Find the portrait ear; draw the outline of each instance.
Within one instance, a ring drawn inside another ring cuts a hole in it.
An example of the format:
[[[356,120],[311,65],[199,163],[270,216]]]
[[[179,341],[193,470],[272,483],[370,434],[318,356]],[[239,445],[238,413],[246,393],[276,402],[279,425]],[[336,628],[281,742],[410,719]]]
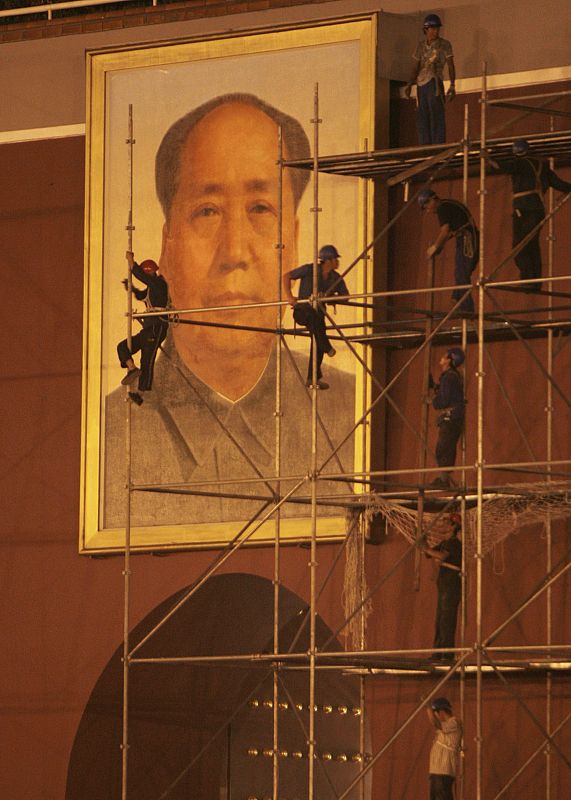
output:
[[[171,277],[169,273],[169,261],[168,256],[170,235],[169,235],[167,222],[164,222],[162,230],[162,238],[161,251],[159,263],[160,272],[163,274],[168,283]]]
[[[298,253],[299,235],[300,225],[298,216],[296,215],[294,218],[294,235],[293,240],[294,244],[293,263],[298,265]]]

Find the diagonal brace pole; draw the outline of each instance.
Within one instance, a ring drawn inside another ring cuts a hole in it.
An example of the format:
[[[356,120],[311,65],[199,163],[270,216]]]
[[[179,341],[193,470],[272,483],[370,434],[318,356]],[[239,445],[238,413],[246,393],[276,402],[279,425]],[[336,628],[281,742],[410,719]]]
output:
[[[363,607],[374,595],[377,591],[392,575],[403,561],[410,555],[412,551],[417,549],[419,545],[419,540],[415,539],[392,566],[379,580],[362,600],[352,613],[330,637],[320,649],[322,654],[328,646],[360,611]],[[429,527],[425,530],[425,536],[447,510],[456,500],[456,496],[446,503],[446,504],[436,516]]]
[[[483,649],[483,656],[493,669],[495,673],[526,714],[531,720],[543,737],[553,748],[561,758],[568,768],[571,770],[571,763],[566,756],[555,742],[553,738],[545,729],[520,695],[510,684],[501,672],[489,654]]]
[[[316,596],[316,604],[317,604],[331,577],[342,555],[345,551],[357,521],[356,520],[350,531],[345,537],[341,546],[337,549],[337,553],[329,570],[322,583],[322,585]],[[309,618],[310,607],[308,604],[303,611],[303,618],[297,631],[290,645],[288,653],[294,652],[294,648],[307,625]]]
[[[320,414],[318,408],[316,411],[317,419],[320,429],[326,439],[330,449],[335,457],[336,462],[340,472],[345,473],[345,470],[339,456],[334,449],[334,445]],[[291,365],[294,369],[298,380],[304,389],[306,398],[311,402],[308,389],[305,385],[303,378],[293,356],[293,354],[286,340],[283,338],[283,344]],[[347,485],[350,490],[352,489],[351,484],[348,480]]]
[[[504,310],[484,285],[484,289],[491,300],[498,310],[500,314],[514,333],[516,337],[524,346],[533,360],[537,365],[543,374],[563,400],[567,406],[571,409],[571,402],[567,396],[563,391],[558,384],[545,368],[539,359],[533,351],[526,340],[522,337],[517,329],[513,324]]]
[[[463,655],[449,670],[447,674],[439,681],[431,691],[401,725],[367,764],[341,796],[337,800],[345,800],[359,783],[368,773],[379,759],[400,735],[418,715],[428,703],[442,688],[448,681],[459,669],[470,654],[469,652]]]
[[[251,525],[263,510],[263,508],[259,510],[255,517],[246,524],[224,552],[203,574],[201,578],[147,634],[129,653],[131,658],[176,612],[205,582],[225,561],[256,533],[259,529],[300,487],[308,478],[303,478],[277,503],[265,512],[261,518],[247,535],[241,538],[241,534]]]
[[[512,776],[494,797],[492,800],[499,800],[516,780],[544,749],[544,743],[542,743],[528,758],[524,763]],[[571,712],[564,717],[564,718],[553,730],[551,735],[555,736],[558,732],[564,728],[567,723],[571,718]]]
[[[484,640],[483,645],[485,647],[490,646],[500,633],[524,610],[540,596],[542,595],[544,591],[558,581],[571,567],[571,562],[569,562],[562,568],[556,572],[560,566],[571,553],[571,546],[559,561],[548,574],[547,578],[542,581],[540,586],[529,595],[527,599],[520,605],[518,609],[514,612]]]
[[[491,281],[504,266],[525,248],[525,247],[534,237],[544,225],[548,221],[552,218],[569,199],[571,197],[571,193],[567,193],[552,210],[516,245],[512,249],[488,277],[487,280]]]
[[[253,697],[271,674],[268,670],[254,688],[248,695],[236,708],[230,716],[214,733],[211,737],[171,783],[163,793],[159,796],[159,800],[164,800],[188,773],[195,764],[230,724]]]
[[[384,387],[367,364],[357,351],[350,339],[349,340],[327,311],[325,311],[326,318],[328,319],[339,334],[341,339],[346,343],[350,351],[365,370],[379,390],[383,391]],[[387,393],[386,398],[388,402],[399,417],[431,455],[435,456],[427,441],[408,419],[404,413],[390,395]]]
[[[309,733],[307,729],[292,697],[284,681],[282,676],[278,673],[278,680],[287,698],[294,713],[294,715],[303,733],[305,740],[307,741],[309,737]],[[330,776],[325,767],[324,763],[320,758],[317,761],[325,778],[329,784],[334,800],[338,800],[338,796],[336,792]]]
[[[457,146],[435,157],[443,160],[436,169],[433,175],[428,178],[428,180],[421,184],[416,191],[401,208],[374,237],[372,240],[356,258],[349,265],[341,274],[339,278],[328,288],[327,294],[331,295],[340,282],[360,261],[364,260],[367,255],[381,238],[387,233],[405,212],[409,208],[413,206],[414,202],[423,190],[431,184],[436,178],[439,172],[447,166],[449,161],[453,158],[458,151]]]
[[[532,460],[536,460],[536,456],[534,453],[517,414],[499,374],[495,364],[489,351],[489,349],[486,349],[486,355],[495,377],[501,392],[506,402],[523,441]]]
[[[272,494],[272,500],[274,496],[273,488],[244,449],[212,408],[208,402],[188,380],[181,370],[172,360],[168,354],[161,348],[163,355],[176,370],[187,385],[203,404],[219,427],[246,460],[255,473],[263,480],[268,489]]]
[[[335,452],[321,465],[320,473],[329,462],[333,456],[346,442],[369,415],[376,406],[387,394],[401,376],[408,368],[411,364],[426,348],[430,346],[433,339],[443,326],[456,312],[464,300],[472,290],[472,286],[470,286],[435,327],[432,332],[406,362],[397,373],[389,382],[361,417],[354,425],[347,435],[337,446]]]

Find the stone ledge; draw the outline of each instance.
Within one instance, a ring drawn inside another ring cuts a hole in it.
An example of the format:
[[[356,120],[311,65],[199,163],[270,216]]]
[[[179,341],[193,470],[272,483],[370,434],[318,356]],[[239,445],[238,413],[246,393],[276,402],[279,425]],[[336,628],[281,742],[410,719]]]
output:
[[[277,8],[295,6],[302,4],[318,4],[328,0],[190,0],[171,4],[137,6],[105,11],[103,7],[96,7],[92,12],[67,17],[59,16],[54,19],[31,20],[21,16],[11,23],[0,18],[0,43],[18,42],[69,35],[76,35],[111,30],[160,24],[265,10],[271,8]]]

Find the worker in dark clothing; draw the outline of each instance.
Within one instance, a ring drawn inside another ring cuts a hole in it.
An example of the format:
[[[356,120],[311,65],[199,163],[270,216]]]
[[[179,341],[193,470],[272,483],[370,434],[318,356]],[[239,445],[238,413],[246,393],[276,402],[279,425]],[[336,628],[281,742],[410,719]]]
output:
[[[131,385],[138,379],[138,391],[129,391],[129,397],[134,403],[140,406],[143,402],[142,392],[149,391],[152,387],[154,365],[158,349],[165,338],[168,330],[168,316],[154,316],[142,318],[142,330],[131,338],[131,349],[126,338],[117,345],[118,356],[122,367],[129,370],[121,382],[124,385]],[[133,252],[127,251],[126,256],[131,274],[145,285],[145,290],[131,287],[136,299],[145,302],[147,311],[166,310],[168,303],[168,287],[164,278],[158,274],[158,265],[152,260],[148,259],[139,264],[135,263]],[[133,354],[141,352],[141,365],[138,369],[133,360]],[[128,290],[128,279],[122,281]]]
[[[454,661],[454,654],[441,652],[439,648],[454,648],[457,619],[457,612],[461,597],[462,546],[457,536],[461,528],[461,515],[455,512],[449,515],[447,528],[442,541],[436,547],[424,546],[423,551],[426,557],[433,559],[439,563],[437,583],[438,596],[436,613],[433,660],[448,661]]]
[[[418,204],[423,211],[437,214],[440,228],[437,238],[429,247],[426,252],[427,258],[431,258],[440,253],[448,240],[452,238],[456,238],[455,267],[454,279],[457,286],[469,284],[471,280],[471,276],[479,260],[479,233],[471,213],[465,205],[453,199],[441,199],[432,189],[424,189],[418,196]],[[474,313],[474,305],[472,297],[469,293],[459,306],[460,312]],[[466,289],[455,289],[451,295],[455,302],[466,293]]]
[[[329,388],[329,384],[322,380],[321,364],[325,353],[332,358],[336,353],[326,333],[325,316],[322,300],[316,309],[309,303],[298,304],[298,300],[310,298],[313,294],[313,264],[306,264],[284,273],[283,280],[284,295],[292,307],[294,319],[297,323],[304,326],[311,334],[311,347],[307,378],[307,387],[313,387],[313,363],[314,339],[316,347],[317,389],[325,390]],[[346,284],[337,270],[340,256],[334,245],[324,245],[319,252],[318,277],[317,287],[319,298],[336,295],[349,295]],[[300,278],[300,284],[298,298],[294,297],[291,290],[291,282]]]
[[[455,70],[452,46],[449,41],[440,37],[441,19],[437,14],[429,14],[424,18],[423,27],[425,39],[419,43],[413,55],[414,63],[411,77],[405,88],[405,97],[410,98],[412,86],[417,84],[417,127],[419,144],[437,144],[446,142],[445,99],[453,100],[455,96]],[[445,97],[443,79],[444,66],[448,66],[450,85]]]
[[[512,217],[512,244],[514,248],[544,220],[545,214],[543,196],[550,186],[559,191],[567,193],[571,191],[571,184],[558,177],[543,160],[529,156],[529,143],[522,138],[513,142],[512,150],[515,158],[501,165],[490,159],[491,164],[501,171],[511,175],[513,212]],[[539,233],[539,229],[514,258],[522,280],[540,278],[542,274],[542,265]],[[526,284],[522,290],[529,292],[541,291],[541,282],[532,284]]]
[[[463,430],[465,411],[465,402],[462,376],[457,369],[464,363],[465,357],[464,351],[458,347],[453,347],[448,349],[439,362],[442,371],[439,382],[435,384],[431,375],[429,387],[433,392],[429,398],[434,408],[440,412],[437,421],[439,431],[436,449],[436,457],[438,466],[443,468],[455,465],[457,443]],[[439,476],[430,484],[434,488],[449,488],[452,484],[450,470],[444,469]]]

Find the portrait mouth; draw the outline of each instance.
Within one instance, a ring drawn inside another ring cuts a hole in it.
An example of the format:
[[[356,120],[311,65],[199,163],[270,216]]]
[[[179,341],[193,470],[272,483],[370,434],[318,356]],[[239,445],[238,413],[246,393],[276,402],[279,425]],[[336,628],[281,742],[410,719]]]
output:
[[[207,297],[205,305],[214,307],[221,306],[239,305],[264,302],[264,299],[258,295],[248,294],[241,292],[235,292],[230,291]]]

